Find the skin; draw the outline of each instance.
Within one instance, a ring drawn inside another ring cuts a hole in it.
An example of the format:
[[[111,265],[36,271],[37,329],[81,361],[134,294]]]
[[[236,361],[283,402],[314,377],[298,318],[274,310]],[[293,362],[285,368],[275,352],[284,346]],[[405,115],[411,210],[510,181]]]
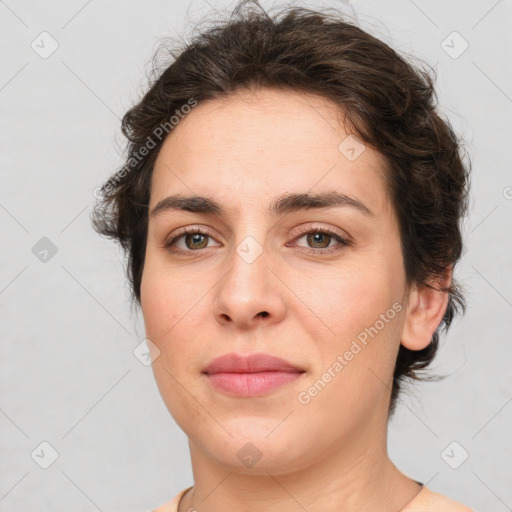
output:
[[[265,89],[199,103],[173,130],[163,144],[154,168],[149,209],[170,194],[206,195],[218,201],[227,212],[225,216],[172,210],[150,217],[141,292],[141,304],[147,337],[153,342],[153,369],[158,388],[171,415],[188,436],[195,487],[184,496],[179,511],[219,512],[228,510],[253,511],[338,511],[342,504],[344,512],[369,511],[398,512],[419,493],[420,485],[399,471],[388,457],[386,444],[388,413],[393,371],[400,343],[415,351],[427,346],[446,309],[448,294],[427,288],[407,287],[397,219],[384,180],[384,160],[369,146],[352,162],[337,147],[347,136],[335,105],[318,96],[296,92]],[[299,379],[261,397],[231,397],[213,389],[201,371],[214,358],[228,352],[246,353],[265,352],[286,359],[306,370]],[[348,206],[301,210],[274,217],[265,212],[269,201],[285,192],[316,193],[338,190],[364,203],[374,213],[372,217]],[[298,394],[313,385],[364,330],[372,325],[397,302],[403,307],[306,405],[298,402]],[[164,244],[184,226],[205,228],[209,235],[203,240],[181,237],[172,248],[192,253],[179,256]],[[353,242],[347,247],[328,235],[317,243],[298,231],[310,225],[314,228],[329,228]],[[235,250],[250,235],[261,245],[261,255],[249,264]],[[248,468],[236,455],[248,441],[261,453],[260,461]],[[322,255],[322,250],[339,249]]]

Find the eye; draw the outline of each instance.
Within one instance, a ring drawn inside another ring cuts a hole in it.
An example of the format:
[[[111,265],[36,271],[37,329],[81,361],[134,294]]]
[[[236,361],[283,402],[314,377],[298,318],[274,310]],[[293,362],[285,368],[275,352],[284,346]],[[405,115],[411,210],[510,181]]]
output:
[[[298,238],[295,239],[296,241],[305,238],[310,248],[306,247],[306,253],[315,255],[335,252],[340,250],[347,246],[351,245],[350,241],[342,237],[334,231],[328,228],[317,228],[311,225],[304,228],[301,232]],[[338,244],[330,245],[334,241],[338,241]],[[305,247],[300,245],[299,245],[299,247]]]
[[[168,240],[165,244],[165,248],[169,249],[172,252],[178,254],[187,255],[208,247],[208,238],[212,237],[205,231],[196,227],[187,227],[182,230],[181,233]],[[185,246],[177,249],[171,247],[177,246],[177,242],[183,238]]]
[[[328,228],[319,228],[309,225],[302,229],[295,241],[306,238],[306,243],[310,244],[310,248],[300,245],[302,252],[314,255],[326,254],[342,250],[345,247],[351,245],[350,241],[342,237],[334,231]],[[208,244],[208,239],[213,240],[206,230],[196,227],[187,227],[182,229],[180,233],[169,239],[165,244],[165,248],[175,254],[189,256],[202,250],[212,246]],[[337,241],[338,244],[331,245],[332,241]],[[181,241],[184,245],[180,246]]]

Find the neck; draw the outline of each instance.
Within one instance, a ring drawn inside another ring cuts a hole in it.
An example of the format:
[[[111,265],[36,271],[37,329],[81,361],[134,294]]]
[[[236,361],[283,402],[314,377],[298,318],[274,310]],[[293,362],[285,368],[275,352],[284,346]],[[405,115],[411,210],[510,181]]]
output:
[[[245,473],[221,466],[195,444],[189,441],[194,481],[194,487],[183,497],[179,512],[196,509],[202,512],[219,512],[227,510],[243,510],[247,512],[286,512],[301,509],[311,511],[338,511],[342,503],[344,512],[363,512],[367,511],[398,512],[417,495],[421,488],[418,483],[402,474],[388,457],[386,445],[387,425],[377,429],[372,424],[347,440],[343,439],[318,456],[314,462],[289,472],[274,473],[270,467],[260,467],[258,473]],[[371,433],[382,432],[379,437]]]

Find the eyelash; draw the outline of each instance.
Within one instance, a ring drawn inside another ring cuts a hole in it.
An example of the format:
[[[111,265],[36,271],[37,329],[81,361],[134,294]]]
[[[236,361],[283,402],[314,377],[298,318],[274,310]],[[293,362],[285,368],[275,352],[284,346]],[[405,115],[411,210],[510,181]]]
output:
[[[336,246],[322,249],[317,249],[301,247],[302,251],[311,255],[325,255],[342,250],[345,247],[350,246],[352,242],[339,236],[336,232],[328,228],[316,228],[310,225],[301,230],[295,240],[297,240],[308,234],[319,233],[326,234],[336,239],[340,243]],[[167,241],[164,245],[164,247],[174,254],[188,256],[193,255],[204,250],[205,249],[191,249],[184,251],[177,249],[171,249],[173,244],[182,237],[188,234],[199,234],[211,237],[208,232],[200,228],[192,227],[186,227],[178,234]]]

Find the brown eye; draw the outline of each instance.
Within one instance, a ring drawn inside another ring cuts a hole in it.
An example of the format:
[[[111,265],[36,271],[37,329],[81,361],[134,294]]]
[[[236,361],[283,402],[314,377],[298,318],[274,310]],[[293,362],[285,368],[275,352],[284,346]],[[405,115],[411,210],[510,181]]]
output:
[[[188,227],[182,230],[182,232],[171,238],[165,243],[165,248],[172,253],[183,255],[192,255],[212,246],[213,238],[206,232],[199,228],[194,228]]]
[[[332,238],[332,236],[326,233],[322,232],[316,232],[313,234],[307,234],[307,240],[310,245],[314,247],[322,249],[328,247]]]
[[[306,245],[298,244],[302,251],[308,254],[321,256],[334,253],[342,250],[346,247],[351,245],[351,241],[344,238],[332,230],[327,228],[316,228],[309,224],[295,240],[295,243],[304,238],[306,239]]]
[[[186,234],[184,239],[186,247],[191,250],[200,249],[207,247],[208,243],[207,242],[208,235],[201,233],[195,233],[193,234]]]

